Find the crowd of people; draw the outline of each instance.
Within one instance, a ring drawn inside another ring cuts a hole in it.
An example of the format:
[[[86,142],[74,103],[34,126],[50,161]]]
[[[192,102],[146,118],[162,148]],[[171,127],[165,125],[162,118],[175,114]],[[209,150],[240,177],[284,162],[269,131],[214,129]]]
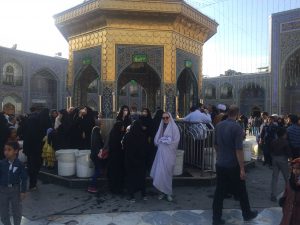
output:
[[[37,191],[37,177],[43,163],[50,169],[55,169],[55,150],[69,149],[91,150],[90,157],[95,167],[95,173],[87,190],[92,193],[97,193],[97,178],[102,174],[107,174],[109,190],[115,194],[128,194],[128,201],[135,202],[135,193],[140,192],[143,200],[147,201],[146,188],[146,178],[149,174],[153,179],[153,184],[161,194],[159,199],[165,198],[172,202],[172,178],[175,165],[177,147],[180,140],[179,130],[170,113],[158,109],[153,118],[149,109],[143,108],[140,115],[135,114],[131,115],[129,107],[122,106],[106,141],[102,139],[101,130],[101,116],[89,107],[77,108],[71,108],[59,111],[45,109],[39,110],[32,106],[30,114],[16,118],[0,112],[0,152],[1,156],[0,167],[0,186],[4,188],[0,190],[1,220],[5,225],[10,225],[9,208],[9,202],[13,207],[14,224],[20,224],[21,213],[20,198],[13,199],[6,197],[12,195],[19,196],[20,190],[23,199],[27,190],[27,173],[29,180],[29,191]],[[21,145],[18,143],[22,143],[22,153],[27,157],[26,170],[19,158]],[[23,189],[17,189],[21,184]],[[5,207],[1,207],[4,202]]]
[[[17,117],[0,112],[0,203],[7,205],[11,202],[13,208],[15,224],[19,224],[21,212],[19,204],[27,189],[27,172],[29,180],[29,191],[37,191],[37,180],[38,174],[43,164],[50,170],[55,169],[55,151],[65,149],[91,150],[90,158],[94,164],[95,171],[88,188],[88,192],[97,193],[97,178],[102,175],[107,177],[109,190],[114,194],[120,195],[127,194],[129,202],[135,202],[136,193],[140,192],[142,200],[147,200],[146,181],[147,176],[152,177],[154,187],[160,192],[159,199],[173,200],[172,182],[174,169],[176,161],[176,152],[180,139],[179,130],[171,114],[158,108],[153,118],[149,109],[144,108],[138,113],[135,107],[122,106],[118,113],[114,124],[107,138],[103,140],[101,132],[102,128],[102,116],[88,107],[72,108],[58,111],[54,110],[31,108],[29,115]],[[270,115],[266,112],[260,113],[253,113],[249,119],[245,115],[241,115],[237,107],[220,104],[216,106],[200,104],[191,108],[190,113],[181,120],[194,124],[204,123],[211,128],[215,127],[215,144],[217,156],[216,172],[217,176],[217,184],[213,206],[213,224],[222,224],[226,223],[221,219],[224,198],[231,194],[240,200],[244,220],[248,221],[256,217],[257,212],[251,210],[246,189],[243,156],[243,141],[247,135],[253,135],[257,138],[258,146],[262,153],[263,164],[273,169],[271,192],[271,200],[276,202],[278,177],[281,170],[287,185],[286,192],[280,201],[286,213],[298,213],[300,208],[292,208],[292,212],[288,208],[293,199],[300,204],[300,200],[295,193],[300,191],[300,151],[300,121],[298,115],[279,116],[274,114]],[[10,225],[7,207],[1,207],[1,219],[4,225]],[[283,221],[298,221],[280,224],[299,224],[298,218],[284,215]],[[19,158],[22,147],[22,154],[27,156],[26,170]],[[292,166],[292,175],[289,171],[289,161]],[[12,195],[18,195],[18,198],[11,198]]]
[[[238,108],[234,106],[229,107],[220,103],[218,106],[208,106],[192,107],[190,114],[186,116],[183,120],[190,122],[207,123],[213,124],[215,128],[215,147],[217,155],[216,171],[217,175],[217,185],[214,197],[213,206],[213,225],[226,224],[222,217],[223,199],[232,195],[240,201],[243,216],[245,221],[249,221],[257,216],[257,212],[251,210],[245,183],[244,157],[243,152],[243,141],[247,135],[256,137],[258,148],[258,159],[263,160],[263,165],[268,166],[272,169],[272,177],[270,195],[270,200],[276,202],[278,194],[277,189],[277,185],[280,171],[282,173],[286,184],[286,188],[284,194],[278,201],[283,208],[283,217],[280,225],[292,225],[300,224],[300,199],[297,194],[300,190],[300,117],[292,114],[283,116],[275,114],[270,115],[266,112],[261,112],[253,111],[249,119],[244,115],[240,114]]]

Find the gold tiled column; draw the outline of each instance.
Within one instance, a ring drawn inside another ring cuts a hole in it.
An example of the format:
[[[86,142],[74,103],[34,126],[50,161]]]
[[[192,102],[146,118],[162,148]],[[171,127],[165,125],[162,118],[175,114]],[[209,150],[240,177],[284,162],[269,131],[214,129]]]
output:
[[[162,85],[164,88],[163,93],[163,108],[167,111],[171,113],[175,116],[176,112],[176,59],[176,48],[172,33],[171,32],[167,34],[167,42],[164,46],[164,80],[163,78],[164,83]]]
[[[116,83],[115,66],[115,39],[112,32],[109,30],[104,30],[101,36],[102,45],[101,68],[102,74],[101,79],[101,83],[102,107],[102,111],[105,117],[113,117],[117,110],[116,105],[117,107],[117,101],[116,103],[117,97]]]
[[[202,88],[203,82],[202,83],[203,79],[202,66],[203,60],[202,62],[203,57],[202,59],[203,53],[202,55],[203,51],[203,45],[201,45],[200,50],[200,54],[199,58],[200,56],[199,65],[199,70],[197,75],[198,77],[198,97],[199,101],[201,99],[201,95],[203,87]]]

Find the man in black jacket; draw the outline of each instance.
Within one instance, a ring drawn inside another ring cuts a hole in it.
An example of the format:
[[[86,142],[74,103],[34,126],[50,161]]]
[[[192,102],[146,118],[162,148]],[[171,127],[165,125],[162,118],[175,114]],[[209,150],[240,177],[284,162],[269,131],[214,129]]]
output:
[[[0,160],[3,159],[4,159],[4,146],[7,141],[9,135],[9,131],[8,122],[3,113],[0,113]]]
[[[264,160],[264,164],[262,165],[269,165],[271,168],[272,164],[272,159],[270,147],[271,143],[276,139],[277,139],[277,134],[278,126],[273,122],[275,122],[275,118],[273,116],[269,116],[268,118],[268,122],[263,127],[260,136],[260,144],[262,144],[263,148]]]
[[[31,107],[31,114],[29,115],[25,125],[25,130],[24,139],[23,150],[26,155],[28,159],[28,165],[29,185],[29,189],[32,191],[36,190],[37,186],[37,177],[41,167],[42,163],[42,140],[46,134],[46,130],[51,127],[51,123],[49,115],[49,110],[47,109],[42,110],[40,113],[36,110],[38,109]]]

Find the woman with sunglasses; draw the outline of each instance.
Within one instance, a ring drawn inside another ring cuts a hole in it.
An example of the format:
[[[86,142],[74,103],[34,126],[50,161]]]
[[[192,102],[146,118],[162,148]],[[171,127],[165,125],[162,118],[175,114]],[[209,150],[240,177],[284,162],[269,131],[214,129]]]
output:
[[[168,201],[173,201],[172,194],[172,179],[175,165],[176,161],[176,152],[180,139],[180,135],[179,130],[177,126],[170,113],[167,112],[163,113],[161,122],[157,133],[154,140],[155,145],[158,147],[157,153],[153,164],[151,172],[151,176],[153,179],[153,184],[161,193],[158,200],[161,200],[166,197]]]

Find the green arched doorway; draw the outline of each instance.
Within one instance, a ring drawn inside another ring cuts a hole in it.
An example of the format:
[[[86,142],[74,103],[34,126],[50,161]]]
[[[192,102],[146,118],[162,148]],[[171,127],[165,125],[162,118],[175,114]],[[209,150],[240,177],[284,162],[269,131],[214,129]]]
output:
[[[198,88],[197,81],[193,73],[190,69],[187,68],[182,71],[177,80],[178,100],[178,113],[180,117],[183,117],[189,113],[191,107],[198,104]]]

